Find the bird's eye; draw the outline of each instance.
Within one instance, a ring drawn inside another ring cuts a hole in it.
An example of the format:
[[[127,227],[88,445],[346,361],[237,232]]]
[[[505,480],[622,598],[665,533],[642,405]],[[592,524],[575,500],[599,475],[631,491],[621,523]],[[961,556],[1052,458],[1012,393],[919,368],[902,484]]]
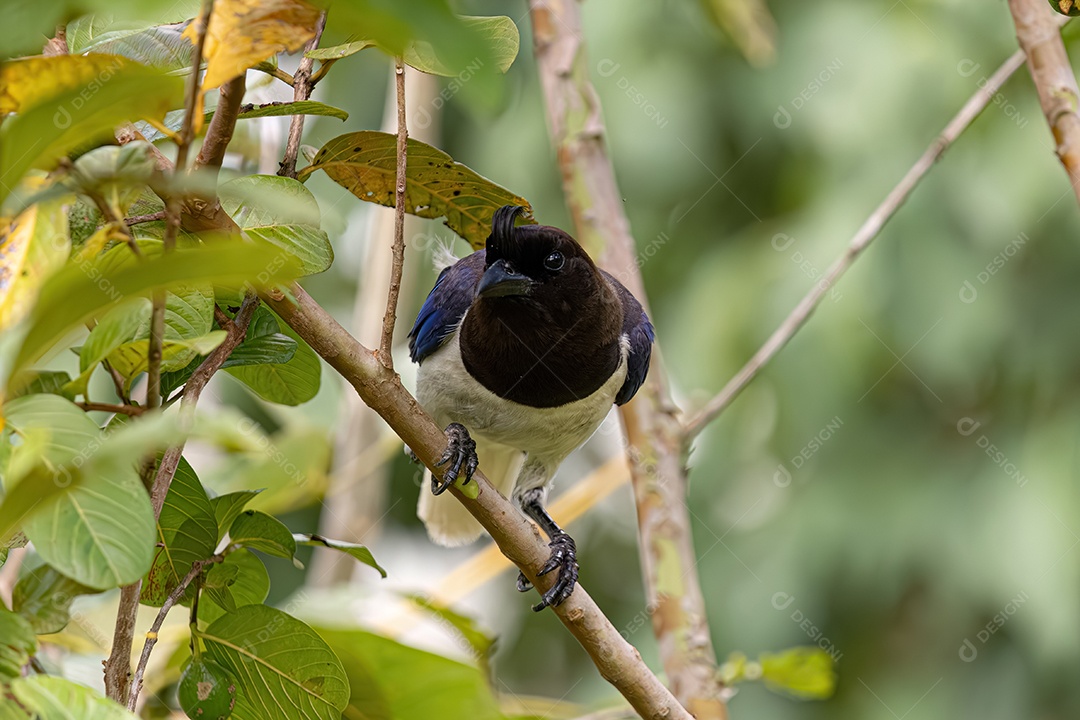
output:
[[[551,272],[556,272],[562,269],[565,259],[561,252],[555,251],[550,254],[544,261],[544,267]]]

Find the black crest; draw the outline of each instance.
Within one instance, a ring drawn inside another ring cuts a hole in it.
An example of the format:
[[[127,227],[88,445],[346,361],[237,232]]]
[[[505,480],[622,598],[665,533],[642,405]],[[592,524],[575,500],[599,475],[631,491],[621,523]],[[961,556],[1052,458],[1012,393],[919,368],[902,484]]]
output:
[[[487,242],[487,248],[490,252],[500,255],[505,254],[506,250],[515,239],[515,224],[517,217],[526,210],[522,206],[507,205],[501,207],[494,212],[492,219],[492,230]]]

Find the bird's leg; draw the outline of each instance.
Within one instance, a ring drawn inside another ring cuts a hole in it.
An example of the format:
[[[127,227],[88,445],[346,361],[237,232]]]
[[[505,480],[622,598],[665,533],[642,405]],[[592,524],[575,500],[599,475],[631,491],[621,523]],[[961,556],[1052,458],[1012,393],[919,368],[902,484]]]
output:
[[[549,546],[552,550],[548,561],[537,575],[542,576],[558,568],[557,581],[543,594],[541,602],[533,606],[533,610],[538,612],[549,606],[559,605],[571,595],[578,579],[578,564],[576,560],[576,545],[573,539],[557,525],[544,508],[542,502],[544,495],[544,488],[533,488],[521,493],[521,504],[523,511],[540,526],[550,539]],[[533,587],[523,573],[519,573],[517,587],[522,593]]]
[[[434,495],[439,495],[446,491],[458,478],[463,466],[465,471],[465,484],[470,481],[478,466],[478,457],[476,451],[476,443],[471,438],[466,428],[458,423],[451,423],[446,427],[445,432],[447,439],[447,449],[435,465],[440,466],[450,463],[449,467],[446,471],[440,483],[432,473],[432,491]]]

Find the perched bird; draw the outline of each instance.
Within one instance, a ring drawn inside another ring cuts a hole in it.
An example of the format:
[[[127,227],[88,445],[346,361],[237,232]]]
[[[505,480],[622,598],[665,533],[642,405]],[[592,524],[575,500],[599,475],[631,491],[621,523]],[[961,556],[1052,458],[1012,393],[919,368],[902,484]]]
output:
[[[653,327],[639,302],[614,277],[599,269],[575,239],[558,228],[535,225],[514,226],[522,207],[505,206],[495,211],[485,249],[475,252],[443,270],[422,307],[409,336],[411,359],[419,364],[416,395],[421,405],[446,431],[449,446],[440,464],[449,464],[442,480],[431,477],[432,493],[422,492],[418,512],[433,540],[444,545],[460,545],[477,539],[483,529],[456,499],[442,494],[464,469],[467,483],[478,465],[499,491],[511,498],[550,537],[551,557],[540,574],[558,570],[557,580],[534,610],[561,603],[572,593],[578,574],[575,541],[551,519],[543,506],[553,477],[562,461],[592,435],[613,405],[628,403],[646,379],[654,336]],[[517,588],[524,592],[532,587],[522,574]]]

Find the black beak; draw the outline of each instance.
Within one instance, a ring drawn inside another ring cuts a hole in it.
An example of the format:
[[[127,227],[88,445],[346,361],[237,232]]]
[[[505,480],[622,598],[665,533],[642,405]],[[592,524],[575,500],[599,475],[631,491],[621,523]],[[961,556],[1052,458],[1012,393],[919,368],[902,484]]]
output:
[[[525,296],[531,294],[535,281],[522,274],[517,272],[504,260],[500,259],[486,269],[477,288],[477,295],[484,298],[515,296]]]

